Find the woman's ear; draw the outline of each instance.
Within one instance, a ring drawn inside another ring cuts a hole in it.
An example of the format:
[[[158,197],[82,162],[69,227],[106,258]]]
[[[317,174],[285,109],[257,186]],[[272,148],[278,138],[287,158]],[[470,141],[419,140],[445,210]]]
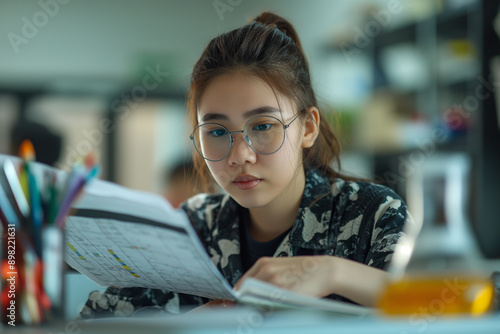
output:
[[[314,143],[319,133],[320,117],[319,110],[315,107],[310,107],[307,111],[308,116],[305,121],[305,129],[303,137],[302,146],[303,148],[307,148],[311,147]]]

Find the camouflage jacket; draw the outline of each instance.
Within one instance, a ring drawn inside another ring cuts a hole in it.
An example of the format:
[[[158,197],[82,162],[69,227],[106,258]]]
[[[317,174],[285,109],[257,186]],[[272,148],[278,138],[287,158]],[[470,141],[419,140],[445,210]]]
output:
[[[315,170],[308,170],[306,174],[306,183],[298,214],[293,226],[275,251],[274,256],[319,255],[331,255],[356,261],[377,268],[384,269],[390,260],[396,243],[403,233],[403,226],[410,217],[405,204],[397,194],[387,187],[367,182],[345,181],[341,179],[330,180]],[[243,214],[248,214],[248,210],[240,206],[228,194],[199,194],[186,201],[182,206],[189,216],[214,263],[230,284],[234,285],[243,274],[242,263],[240,255],[240,221]],[[148,288],[110,288],[103,292],[92,292],[81,312],[82,319],[105,316],[130,316],[142,310],[152,310],[179,314],[181,305],[200,305],[209,300],[204,298]],[[332,295],[328,298],[343,299],[338,296]]]

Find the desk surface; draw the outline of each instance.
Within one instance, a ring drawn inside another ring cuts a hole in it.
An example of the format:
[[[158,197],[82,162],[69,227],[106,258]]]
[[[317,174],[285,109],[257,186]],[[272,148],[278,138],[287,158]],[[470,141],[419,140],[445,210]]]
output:
[[[31,334],[104,334],[117,333],[122,334],[147,332],[152,333],[207,333],[228,334],[285,333],[289,334],[298,333],[359,333],[382,334],[395,333],[399,334],[422,333],[428,334],[449,332],[458,333],[467,333],[496,334],[500,333],[500,314],[493,314],[479,318],[442,318],[416,315],[402,318],[384,318],[380,316],[359,317],[355,316],[338,316],[328,312],[293,310],[283,310],[265,313],[261,313],[257,309],[246,306],[239,306],[230,308],[215,308],[199,312],[171,316],[93,320],[88,322],[69,321],[38,328],[18,326],[14,329],[9,326],[4,326],[0,332],[8,334],[18,334],[22,333]]]

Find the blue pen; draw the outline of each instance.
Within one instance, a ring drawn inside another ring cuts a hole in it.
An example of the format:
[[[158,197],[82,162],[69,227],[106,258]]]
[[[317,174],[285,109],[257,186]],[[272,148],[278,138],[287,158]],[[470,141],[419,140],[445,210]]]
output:
[[[85,180],[87,182],[91,180],[92,179],[97,177],[100,171],[100,170],[98,166],[99,165],[95,165],[92,169],[88,174]]]

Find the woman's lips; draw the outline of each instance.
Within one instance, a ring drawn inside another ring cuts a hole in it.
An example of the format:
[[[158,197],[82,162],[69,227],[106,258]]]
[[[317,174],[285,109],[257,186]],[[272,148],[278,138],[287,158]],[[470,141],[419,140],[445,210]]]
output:
[[[242,175],[244,176],[239,176],[235,179],[233,180],[233,184],[234,184],[239,188],[242,190],[247,190],[255,188],[262,180],[250,175]]]

